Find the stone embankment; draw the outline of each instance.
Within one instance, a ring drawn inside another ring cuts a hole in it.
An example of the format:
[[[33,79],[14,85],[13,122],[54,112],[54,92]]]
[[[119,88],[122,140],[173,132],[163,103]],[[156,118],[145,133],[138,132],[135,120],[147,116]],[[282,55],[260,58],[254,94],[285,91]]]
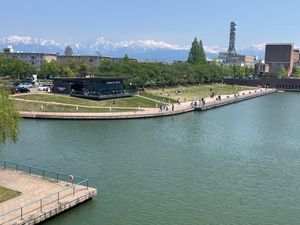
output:
[[[27,112],[22,111],[20,113],[23,118],[53,119],[57,119],[90,120],[104,120],[127,119],[150,118],[175,115],[190,112],[196,110],[205,110],[226,105],[253,98],[276,92],[276,89],[253,89],[255,90],[242,91],[238,93],[230,95],[224,95],[204,98],[205,103],[203,107],[202,102],[198,100],[194,101],[189,101],[173,104],[169,104],[162,108],[141,108],[140,110],[128,112],[114,112],[92,113],[63,112],[37,112],[33,111]],[[217,97],[222,100],[216,100]]]
[[[251,99],[269,94],[273,93],[277,91],[276,89],[256,89],[258,90],[242,91],[236,94],[219,96],[214,96],[213,98],[205,99],[205,103],[203,105],[203,102],[199,101],[198,102],[194,102],[194,106],[195,110],[202,111],[203,111],[231,104],[246,100]]]

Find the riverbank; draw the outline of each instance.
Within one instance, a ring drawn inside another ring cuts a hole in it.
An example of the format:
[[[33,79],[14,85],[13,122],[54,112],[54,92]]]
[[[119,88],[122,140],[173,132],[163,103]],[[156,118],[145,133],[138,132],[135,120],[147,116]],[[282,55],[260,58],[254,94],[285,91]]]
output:
[[[241,91],[235,94],[227,95],[222,95],[211,97],[204,98],[205,106],[203,107],[199,105],[199,101],[188,101],[180,102],[173,104],[167,104],[166,106],[158,108],[141,108],[137,111],[125,112],[107,112],[91,113],[69,112],[48,112],[26,111],[21,111],[20,113],[23,118],[51,119],[89,120],[106,120],[127,119],[150,118],[157,117],[170,116],[190,112],[196,110],[205,110],[229,104],[236,102],[253,98],[276,92],[276,89],[252,89],[254,90]],[[216,100],[215,98],[220,96],[220,100]]]

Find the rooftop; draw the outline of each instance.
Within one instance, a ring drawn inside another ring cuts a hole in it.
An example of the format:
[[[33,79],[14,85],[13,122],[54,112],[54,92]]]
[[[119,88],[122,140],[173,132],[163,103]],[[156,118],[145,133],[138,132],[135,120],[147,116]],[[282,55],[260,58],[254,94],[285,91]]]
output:
[[[266,46],[269,45],[276,45],[280,46],[285,45],[292,45],[293,47],[294,43],[267,43]]]
[[[124,80],[129,78],[123,77],[86,77],[88,78],[84,77],[54,77],[56,78],[52,78],[52,80],[57,81],[64,81],[68,82],[81,81],[95,81],[112,80]]]

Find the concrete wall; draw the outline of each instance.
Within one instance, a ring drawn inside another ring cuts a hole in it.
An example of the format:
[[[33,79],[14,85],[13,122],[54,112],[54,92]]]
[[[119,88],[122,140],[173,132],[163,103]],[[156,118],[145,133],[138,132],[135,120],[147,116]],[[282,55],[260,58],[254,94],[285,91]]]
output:
[[[224,82],[225,84],[232,85],[251,86],[255,87],[259,86],[264,87],[269,86],[267,87],[283,90],[300,91],[300,79],[284,79],[270,78],[254,79],[248,80],[250,79],[236,79],[230,78],[232,79],[225,79]]]

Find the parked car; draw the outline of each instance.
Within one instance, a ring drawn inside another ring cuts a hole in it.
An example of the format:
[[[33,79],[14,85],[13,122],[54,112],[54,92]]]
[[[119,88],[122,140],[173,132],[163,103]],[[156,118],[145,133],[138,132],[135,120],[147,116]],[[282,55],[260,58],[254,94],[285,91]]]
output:
[[[49,87],[47,85],[43,85],[38,87],[38,91],[48,91]]]
[[[32,84],[30,83],[22,83],[18,86],[22,86],[26,88],[32,88]]]
[[[19,85],[16,87],[16,92],[19,93],[27,93],[31,91],[27,88],[23,86]]]

